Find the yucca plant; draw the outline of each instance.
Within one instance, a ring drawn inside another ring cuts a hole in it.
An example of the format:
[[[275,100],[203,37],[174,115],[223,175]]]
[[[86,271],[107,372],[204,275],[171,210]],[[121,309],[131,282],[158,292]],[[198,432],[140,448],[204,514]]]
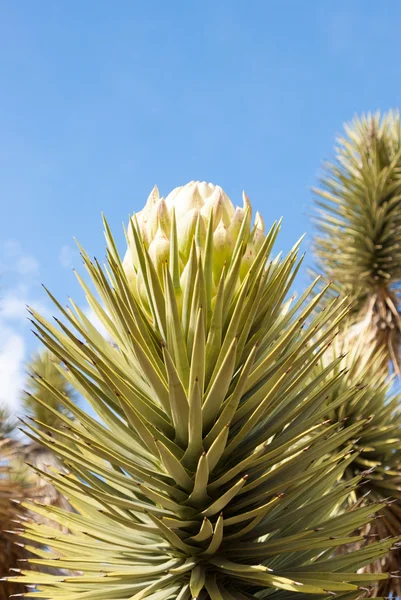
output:
[[[36,557],[32,561],[34,568],[44,566],[83,571],[78,575],[54,576],[25,570],[18,580],[37,587],[25,597],[71,600],[223,600],[316,595],[322,597],[335,594],[344,599],[356,598],[373,583],[388,576],[358,572],[360,568],[387,554],[394,540],[383,540],[342,555],[335,555],[338,547],[363,541],[363,536],[351,534],[370,520],[373,513],[386,505],[341,507],[365,474],[341,478],[355,458],[354,441],[367,421],[363,418],[348,426],[325,420],[325,415],[364,395],[355,385],[329,401],[327,397],[338,378],[328,378],[341,357],[316,376],[312,375],[347,309],[346,300],[332,300],[324,311],[316,310],[324,292],[310,298],[313,286],[292,304],[286,299],[300,264],[297,244],[281,262],[268,260],[280,226],[276,222],[267,234],[259,215],[251,228],[251,206],[244,196],[244,207],[235,209],[220,187],[192,182],[161,200],[154,189],[144,210],[129,221],[127,254],[122,264],[106,221],[107,265],[104,269],[82,250],[84,264],[98,293],[98,298],[79,276],[89,303],[106,328],[114,345],[107,342],[75,303],[67,310],[53,298],[63,317],[54,325],[31,310],[38,337],[65,366],[65,378],[92,406],[99,418],[93,418],[40,377],[37,385],[49,392],[74,416],[58,415],[66,427],[49,432],[30,424],[27,435],[57,453],[69,474],[55,470],[46,475],[78,511],[70,514],[60,508],[35,506],[34,510],[69,528],[69,533],[55,533],[54,527],[28,523],[20,534]],[[38,543],[47,550],[38,552],[29,542]],[[38,402],[55,411],[38,396]]]
[[[60,361],[52,353],[42,347],[41,351],[35,353],[32,357],[27,366],[28,377],[22,397],[22,408],[24,414],[36,420],[38,426],[45,430],[50,426],[57,429],[63,424],[58,413],[69,414],[65,408],[53,395],[49,393],[37,384],[37,380],[44,379],[48,382],[55,388],[59,390],[60,394],[67,395],[73,400],[76,396],[74,389],[71,387],[60,369]],[[33,397],[41,395],[44,404],[38,403]]]
[[[400,459],[400,434],[399,397],[392,392],[392,381],[387,376],[391,369],[400,376],[400,328],[399,305],[401,217],[401,132],[399,114],[390,112],[382,117],[378,114],[363,116],[345,127],[345,135],[339,138],[334,162],[326,164],[320,188],[316,189],[317,219],[318,232],[314,244],[318,265],[326,277],[333,280],[333,287],[342,294],[349,294],[353,301],[353,310],[343,324],[337,344],[349,354],[343,361],[349,372],[340,385],[355,385],[360,380],[365,387],[364,399],[345,408],[349,421],[371,413],[371,419],[363,430],[359,443],[362,452],[351,466],[353,475],[362,468],[375,468],[365,488],[371,498],[380,499],[392,495],[397,501],[382,511],[381,516],[370,528],[371,534],[383,538],[401,533]],[[373,564],[370,569],[391,571],[399,567],[401,556],[398,551]],[[378,593],[400,596],[401,588],[397,579],[379,584]]]
[[[46,349],[40,351],[33,355],[27,366],[27,380],[25,389],[22,394],[22,412],[35,423],[36,427],[49,434],[57,437],[58,431],[64,424],[61,416],[72,416],[58,398],[65,396],[73,403],[76,399],[76,393],[65,378],[59,359]],[[21,465],[26,465],[26,477],[30,480],[36,491],[36,498],[46,504],[53,504],[68,509],[69,504],[63,495],[58,492],[54,486],[41,476],[41,471],[46,471],[53,467],[61,469],[61,465],[50,448],[36,441],[32,441],[20,447],[19,458]],[[51,393],[45,388],[39,384],[40,380],[46,380],[53,390],[57,390],[57,395]]]
[[[10,570],[19,571],[19,561],[27,561],[29,553],[22,544],[16,543],[11,532],[32,519],[48,524],[50,520],[20,506],[25,498],[44,504],[49,504],[71,510],[69,503],[54,487],[39,474],[38,470],[47,470],[53,465],[61,470],[62,466],[50,449],[34,441],[27,443],[17,439],[15,419],[11,419],[5,409],[0,409],[0,569],[1,578],[9,575]],[[67,414],[64,406],[56,402],[53,395],[37,385],[32,375],[37,379],[44,378],[61,394],[68,395],[69,399],[74,399],[74,392],[55,365],[58,361],[46,349],[34,356],[28,366],[29,379],[27,387],[31,392],[25,392],[22,399],[22,412],[27,413],[34,422],[46,432],[49,425],[55,428],[63,425],[57,413]],[[4,581],[0,586],[0,600],[8,599],[10,594],[23,593],[28,589],[20,583],[8,583]],[[52,408],[53,413],[37,401],[33,402],[31,393],[41,398],[46,405]],[[52,521],[53,528],[58,526]]]
[[[24,490],[14,478],[10,465],[15,457],[17,450],[16,443],[9,436],[12,428],[4,410],[0,410],[0,577],[3,578],[9,574],[11,568],[19,568],[18,559],[22,558],[26,555],[21,544],[14,544],[15,540],[9,531],[14,529],[15,525],[14,520],[18,517],[19,510],[14,501],[19,501],[23,500]],[[8,600],[10,594],[24,593],[26,590],[25,586],[21,583],[3,581],[0,585],[0,600]]]
[[[15,428],[15,424],[9,413],[8,409],[4,406],[0,406],[0,440],[4,440],[9,439],[11,435]]]
[[[358,435],[354,446],[355,450],[354,459],[348,466],[344,473],[345,478],[351,480],[358,475],[364,475],[364,485],[360,486],[347,498],[347,503],[360,503],[379,502],[385,499],[393,499],[380,512],[380,518],[363,528],[363,532],[370,535],[369,541],[376,538],[381,539],[401,534],[401,396],[393,391],[392,381],[384,378],[381,370],[377,371],[377,352],[362,333],[358,339],[346,335],[348,331],[343,329],[342,335],[337,336],[329,351],[323,356],[320,364],[316,366],[314,377],[322,373],[331,361],[340,359],[332,373],[327,377],[333,380],[333,385],[328,395],[330,404],[347,390],[356,386],[360,389],[360,395],[351,397],[349,401],[333,411],[329,411],[327,416],[335,422],[344,423],[344,427],[352,426],[361,419],[365,420],[365,424]],[[371,564],[368,572],[393,572],[399,569],[401,554],[399,550]],[[401,596],[400,579],[394,578],[379,582],[375,592],[381,596]]]
[[[357,451],[353,462],[348,471],[353,476],[369,469],[370,492],[376,501],[395,494],[401,498],[401,493],[399,489],[401,462],[401,396],[392,389],[392,380],[384,379],[381,374],[375,371],[377,355],[362,335],[357,341],[346,336],[337,336],[328,353],[324,356],[316,372],[322,372],[333,359],[338,361],[329,378],[334,382],[328,398],[330,403],[347,390],[356,386],[361,393],[353,397],[334,411],[328,413],[328,417],[337,422],[344,422],[345,427],[351,426],[359,420],[365,419],[366,423],[359,435],[354,447]],[[360,361],[360,355],[364,355],[364,361]]]
[[[353,335],[357,337],[362,332],[370,338],[369,343],[379,349],[384,348],[382,367],[387,370],[389,363],[400,376],[400,356],[401,326],[399,297],[401,276],[401,130],[399,114],[391,111],[382,117],[379,113],[355,118],[351,124],[345,126],[345,135],[338,138],[334,161],[325,164],[320,187],[314,190],[316,194],[316,223],[318,230],[314,246],[319,271],[332,281],[339,293],[350,295],[354,301],[352,317]]]

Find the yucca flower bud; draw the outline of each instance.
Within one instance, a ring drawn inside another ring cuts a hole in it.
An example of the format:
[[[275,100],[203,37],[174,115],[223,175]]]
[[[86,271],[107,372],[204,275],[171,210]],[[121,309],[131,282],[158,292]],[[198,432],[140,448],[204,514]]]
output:
[[[163,286],[163,264],[169,264],[173,234],[176,227],[180,279],[185,278],[192,248],[195,242],[197,255],[204,257],[209,229],[212,237],[213,255],[212,268],[213,272],[212,293],[216,291],[224,265],[228,267],[238,246],[238,240],[243,244],[240,250],[242,258],[238,285],[243,278],[256,256],[265,236],[263,221],[257,212],[254,227],[251,228],[252,207],[247,195],[243,193],[243,207],[235,207],[221,187],[210,183],[193,181],[185,185],[174,189],[166,198],[160,197],[156,185],[152,190],[143,209],[132,217],[128,233],[128,247],[123,263],[124,269],[134,294],[142,296],[143,287],[137,280],[138,260],[134,237],[134,229],[136,229],[154,265]]]

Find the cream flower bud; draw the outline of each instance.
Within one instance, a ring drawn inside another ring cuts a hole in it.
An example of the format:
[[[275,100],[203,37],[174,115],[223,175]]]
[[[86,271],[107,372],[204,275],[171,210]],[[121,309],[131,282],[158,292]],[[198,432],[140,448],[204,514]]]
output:
[[[148,233],[149,229],[148,223],[152,216],[153,210],[157,203],[159,199],[159,191],[156,185],[154,187],[149,195],[146,203],[144,209],[136,214],[136,218],[139,228],[140,232],[142,236],[146,247],[150,244],[151,238]]]
[[[170,238],[171,224],[171,220],[170,215],[165,199],[161,198],[157,206],[157,214],[158,222],[159,226],[167,237]]]
[[[166,199],[166,203],[170,211],[173,206],[175,206],[175,199],[180,192],[183,188],[185,186],[179,186],[175,188],[167,195]]]
[[[223,211],[222,218],[225,226],[228,228],[234,215],[235,211],[234,207],[231,201],[228,197],[223,190],[221,190],[223,202]]]
[[[228,229],[234,240],[237,237],[239,233],[244,219],[246,214],[248,214],[247,218],[248,222],[248,227],[251,221],[251,205],[249,200],[244,191],[243,194],[243,208],[237,207],[235,210],[235,212],[230,222]]]
[[[259,212],[257,212],[255,216],[255,228],[253,238],[254,251],[256,255],[262,245],[265,238],[265,228],[264,221]]]
[[[205,182],[197,182],[198,190],[200,194],[204,201],[212,195],[217,186],[215,186],[212,184]]]
[[[198,209],[195,208],[188,211],[177,223],[177,233],[179,256],[185,265],[189,257],[193,240],[195,236],[195,233],[200,213]]]
[[[255,216],[255,220],[254,227],[250,235],[245,253],[242,260],[240,271],[240,278],[242,279],[245,275],[251,266],[257,255],[259,250],[261,247],[265,238],[264,229],[264,222],[258,211]]]
[[[147,223],[147,232],[148,240],[151,241],[155,235],[160,226],[166,237],[170,236],[171,221],[169,211],[166,202],[164,198],[160,198],[154,205],[150,212],[149,217]]]
[[[162,275],[162,264],[168,262],[169,258],[170,250],[170,242],[164,233],[160,226],[149,247],[149,255],[156,268],[160,278]]]
[[[224,202],[221,188],[216,186],[211,195],[207,198],[201,210],[202,215],[208,223],[213,213],[213,229],[215,230],[217,226],[222,218],[223,214],[223,204]]]
[[[219,280],[224,264],[229,261],[235,244],[233,239],[223,221],[221,220],[213,235],[213,244],[214,248],[213,257],[213,273],[216,284]]]
[[[177,222],[189,211],[193,209],[201,209],[204,203],[196,181],[182,188],[175,198],[174,201]]]

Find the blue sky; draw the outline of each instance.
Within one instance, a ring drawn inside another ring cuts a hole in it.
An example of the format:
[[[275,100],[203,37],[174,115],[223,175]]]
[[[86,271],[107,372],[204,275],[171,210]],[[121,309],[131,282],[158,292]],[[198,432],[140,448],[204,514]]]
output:
[[[400,106],[401,86],[400,38],[401,4],[398,0],[377,1],[279,0],[129,1],[75,0],[13,2],[0,0],[0,199],[2,210],[0,225],[0,398],[15,406],[23,379],[23,364],[35,346],[25,315],[25,303],[33,304],[52,314],[39,283],[44,282],[64,302],[68,295],[83,301],[70,267],[81,265],[72,239],[75,235],[89,252],[102,258],[104,246],[100,213],[104,210],[123,249],[122,223],[130,212],[140,209],[155,182],[164,196],[174,187],[196,178],[220,184],[236,204],[244,188],[268,224],[282,215],[285,223],[276,249],[288,249],[303,232],[312,232],[308,216],[311,200],[310,187],[314,184],[322,160],[331,154],[335,136],[355,113]],[[305,276],[298,281],[300,288],[307,281]]]

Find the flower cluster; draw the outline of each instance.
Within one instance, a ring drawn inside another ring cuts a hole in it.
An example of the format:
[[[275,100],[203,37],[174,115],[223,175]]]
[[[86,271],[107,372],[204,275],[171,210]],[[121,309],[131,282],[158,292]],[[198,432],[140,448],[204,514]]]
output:
[[[166,198],[160,197],[157,187],[152,190],[144,208],[132,217],[132,226],[128,231],[128,247],[123,264],[133,292],[143,297],[143,285],[138,274],[138,259],[133,238],[133,228],[137,226],[145,247],[162,281],[162,265],[170,260],[171,242],[172,236],[176,235],[178,246],[180,278],[182,284],[186,277],[190,262],[191,249],[194,244],[201,255],[205,250],[209,227],[212,235],[213,247],[213,287],[215,291],[220,279],[224,265],[228,266],[232,260],[240,230],[244,226],[247,231],[245,236],[246,244],[241,248],[242,258],[239,279],[241,281],[251,265],[265,238],[264,223],[262,217],[256,212],[254,225],[251,229],[251,203],[243,192],[243,207],[235,207],[221,187],[205,182],[190,182],[184,186],[176,187]]]

